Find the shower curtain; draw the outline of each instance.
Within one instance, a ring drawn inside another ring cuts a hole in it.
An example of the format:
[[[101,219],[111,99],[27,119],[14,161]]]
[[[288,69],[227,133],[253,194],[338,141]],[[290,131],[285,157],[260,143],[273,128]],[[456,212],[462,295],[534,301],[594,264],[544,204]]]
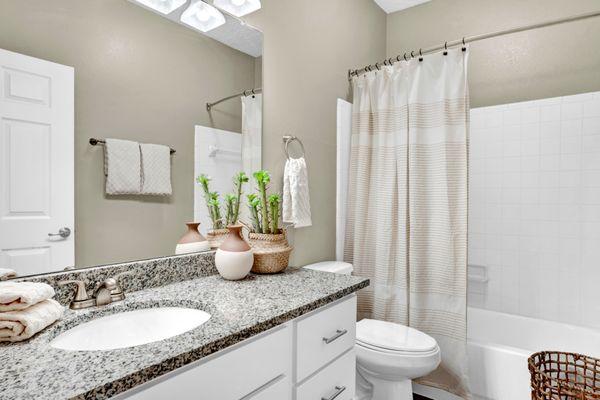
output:
[[[345,260],[354,264],[356,275],[370,277],[371,285],[359,294],[358,317],[390,321],[414,327],[434,337],[441,348],[442,362],[435,372],[419,380],[423,384],[443,389],[469,400],[466,351],[467,200],[467,154],[469,105],[467,79],[467,53],[457,49],[424,57],[423,61],[412,59],[365,74],[352,80],[354,93],[352,138],[345,249]]]
[[[262,94],[258,94],[250,96],[241,96],[242,108],[242,163],[244,172],[251,178],[253,172],[261,169],[261,154],[262,132]]]

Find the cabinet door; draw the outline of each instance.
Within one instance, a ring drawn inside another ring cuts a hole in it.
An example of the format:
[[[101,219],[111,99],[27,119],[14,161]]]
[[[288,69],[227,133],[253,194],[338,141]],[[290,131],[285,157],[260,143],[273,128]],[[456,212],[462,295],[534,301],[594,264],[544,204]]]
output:
[[[305,318],[298,321],[297,326],[297,382],[301,381],[354,346],[355,340],[356,312],[356,296],[352,296],[325,309],[316,311]]]
[[[292,394],[290,376],[281,376],[274,381],[269,383],[259,390],[245,397],[240,400],[291,400]]]
[[[291,328],[287,325],[265,336],[237,346],[221,355],[216,354],[210,361],[202,363],[198,362],[170,373],[152,382],[145,384],[139,389],[134,389],[131,395],[126,394],[122,397],[131,400],[163,400],[167,399],[188,400],[238,400],[242,399],[263,400],[276,400],[289,398],[291,393],[290,376],[292,347]],[[287,390],[288,396],[274,397],[270,393],[285,393]],[[281,382],[277,381],[277,377],[282,377]]]

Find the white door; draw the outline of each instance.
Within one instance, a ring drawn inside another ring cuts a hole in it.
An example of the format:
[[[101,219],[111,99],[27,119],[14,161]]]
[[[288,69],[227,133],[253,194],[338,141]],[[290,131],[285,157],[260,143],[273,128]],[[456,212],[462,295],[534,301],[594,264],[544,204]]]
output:
[[[20,275],[24,275],[48,272],[74,265],[74,236],[72,231],[74,226],[74,72],[73,68],[11,52],[0,49],[0,267],[12,268]],[[49,236],[60,232],[64,235]]]

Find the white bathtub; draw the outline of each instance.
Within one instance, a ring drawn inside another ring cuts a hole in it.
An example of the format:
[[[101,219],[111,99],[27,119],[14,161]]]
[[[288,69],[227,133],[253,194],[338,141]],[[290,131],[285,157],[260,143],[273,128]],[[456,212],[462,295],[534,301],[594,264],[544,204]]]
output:
[[[527,360],[532,353],[543,350],[556,350],[580,353],[600,358],[600,331],[577,326],[473,308],[468,308],[468,349],[470,384],[474,399],[481,400],[530,400],[528,361]],[[458,398],[437,390],[415,385],[415,392],[437,400],[449,400]]]

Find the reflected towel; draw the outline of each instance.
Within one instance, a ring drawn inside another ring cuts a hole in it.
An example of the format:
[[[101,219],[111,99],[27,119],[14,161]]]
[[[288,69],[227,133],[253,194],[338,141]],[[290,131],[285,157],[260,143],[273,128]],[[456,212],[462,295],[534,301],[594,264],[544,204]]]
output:
[[[19,310],[21,310],[53,297],[55,293],[54,289],[49,285],[44,283],[28,282],[0,282],[0,312]]]
[[[137,142],[115,139],[106,139],[105,152],[106,194],[112,195],[139,194],[141,190],[141,170],[140,147]]]
[[[58,302],[52,299],[47,299],[23,310],[4,312],[0,314],[0,342],[13,342],[25,340],[31,337],[56,321],[62,317],[64,309]]]
[[[296,228],[312,226],[307,166],[304,157],[295,159],[291,158],[286,161],[284,173],[284,178],[282,216],[284,223],[290,223]]]
[[[142,167],[142,188],[141,193],[147,195],[172,195],[171,174],[171,165],[170,148],[166,146],[153,144],[140,144]]]
[[[16,271],[6,268],[0,268],[0,281],[9,279],[14,278],[17,276]]]

